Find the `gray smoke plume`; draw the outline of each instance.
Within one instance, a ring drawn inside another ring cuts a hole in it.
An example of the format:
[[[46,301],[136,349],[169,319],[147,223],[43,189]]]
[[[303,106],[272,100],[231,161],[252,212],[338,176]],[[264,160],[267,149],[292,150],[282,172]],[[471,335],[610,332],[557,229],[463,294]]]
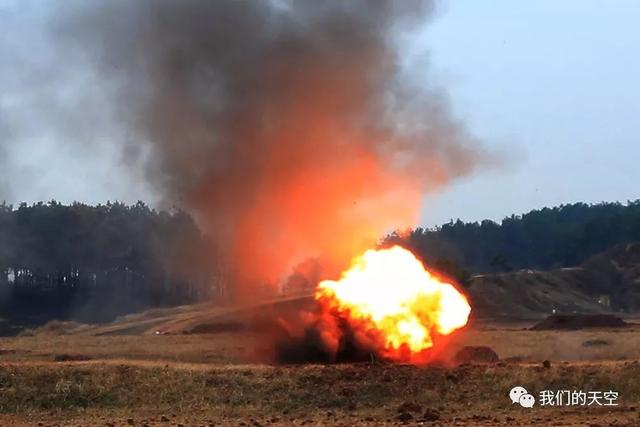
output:
[[[397,47],[398,35],[415,29],[431,17],[433,6],[430,1],[335,0],[322,1],[230,0],[115,0],[107,2],[80,3],[56,23],[67,51],[80,55],[96,68],[112,92],[119,119],[135,136],[129,150],[137,151],[142,144],[149,156],[146,162],[147,177],[166,202],[182,205],[191,210],[209,233],[219,238],[223,250],[232,264],[232,283],[240,296],[256,296],[256,284],[275,283],[297,262],[309,256],[320,256],[326,265],[338,266],[376,240],[384,231],[416,224],[422,195],[472,171],[489,160],[477,142],[452,117],[440,93],[407,85],[399,77],[401,70]]]

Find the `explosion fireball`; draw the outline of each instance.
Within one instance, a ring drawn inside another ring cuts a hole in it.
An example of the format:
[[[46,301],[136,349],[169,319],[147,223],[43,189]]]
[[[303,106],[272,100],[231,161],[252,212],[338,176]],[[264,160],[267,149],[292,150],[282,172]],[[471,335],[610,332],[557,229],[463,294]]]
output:
[[[338,281],[324,280],[318,286],[315,297],[323,307],[347,321],[351,327],[379,337],[382,355],[396,360],[410,358],[434,346],[434,338],[450,334],[467,323],[471,309],[466,297],[451,284],[444,282],[424,268],[423,264],[408,250],[398,246],[387,249],[369,250],[352,261],[352,265]]]

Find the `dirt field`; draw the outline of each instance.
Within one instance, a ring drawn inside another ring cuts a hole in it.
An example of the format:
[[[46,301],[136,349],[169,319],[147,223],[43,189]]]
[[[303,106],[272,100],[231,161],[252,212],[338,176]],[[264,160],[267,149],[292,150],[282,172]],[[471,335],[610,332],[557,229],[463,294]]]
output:
[[[372,364],[280,366],[256,362],[258,336],[246,332],[182,335],[123,335],[113,336],[65,335],[58,336],[38,335],[0,340],[0,425],[65,426],[190,426],[233,425],[237,426],[298,425],[547,425],[640,426],[640,330],[636,327],[613,330],[581,331],[534,331],[485,325],[472,327],[455,336],[446,354],[451,355],[463,345],[489,345],[502,358],[499,363],[456,366],[449,364],[419,367],[406,365]],[[515,385],[523,386],[538,399],[542,390],[617,391],[617,406],[535,406],[529,409],[510,402],[508,392]]]

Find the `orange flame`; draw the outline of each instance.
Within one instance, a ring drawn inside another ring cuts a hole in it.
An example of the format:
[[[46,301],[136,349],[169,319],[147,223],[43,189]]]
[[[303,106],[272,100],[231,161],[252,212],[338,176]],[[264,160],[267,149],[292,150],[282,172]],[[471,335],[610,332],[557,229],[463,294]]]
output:
[[[440,280],[424,268],[423,264],[409,251],[398,246],[387,249],[370,250],[353,260],[351,268],[344,272],[339,281],[325,280],[319,284],[315,297],[322,304],[359,327],[363,326],[368,330],[373,329],[380,336],[383,354],[393,359],[401,358],[400,354],[409,350],[412,355],[434,347],[434,337],[447,335],[467,324],[471,309],[466,297],[453,286]]]

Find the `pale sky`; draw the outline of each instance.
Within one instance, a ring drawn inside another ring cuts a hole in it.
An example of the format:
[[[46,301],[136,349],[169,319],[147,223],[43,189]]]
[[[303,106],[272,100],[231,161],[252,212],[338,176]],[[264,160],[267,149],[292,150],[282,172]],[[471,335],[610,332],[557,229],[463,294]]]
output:
[[[512,213],[523,213],[532,209],[574,202],[627,201],[640,197],[640,2],[632,0],[565,0],[495,1],[456,0],[448,3],[421,38],[430,49],[431,73],[450,93],[452,108],[474,133],[489,145],[514,148],[513,155],[519,159],[511,169],[501,173],[481,174],[464,180],[425,201],[423,219],[426,225],[440,224],[450,219],[477,220],[484,218],[500,219]]]
[[[458,218],[465,220],[500,219],[511,214],[571,202],[625,201],[640,198],[640,67],[640,2],[632,0],[562,0],[492,1],[458,0],[441,4],[436,17],[407,52],[419,76],[425,51],[428,55],[424,84],[440,86],[448,93],[452,111],[490,149],[505,153],[509,161],[505,168],[468,177],[425,199],[422,225],[432,226]],[[122,153],[108,141],[93,142],[91,151],[79,146],[61,145],[57,139],[70,137],[68,129],[80,130],[79,139],[114,126],[108,105],[94,105],[80,127],[50,118],[51,109],[84,108],[62,82],[72,82],[75,90],[89,91],[103,83],[82,71],[83,58],[69,57],[62,69],[48,69],[51,54],[42,27],[42,16],[56,8],[56,2],[0,0],[0,162],[0,198],[12,202],[57,199],[66,203],[75,200],[94,203],[117,199],[130,202],[140,199],[153,203],[155,199],[135,168],[122,166]],[[38,89],[59,91],[55,106],[40,104],[38,96],[22,96],[18,88],[35,80],[44,83]],[[126,133],[113,136],[125,140]]]

